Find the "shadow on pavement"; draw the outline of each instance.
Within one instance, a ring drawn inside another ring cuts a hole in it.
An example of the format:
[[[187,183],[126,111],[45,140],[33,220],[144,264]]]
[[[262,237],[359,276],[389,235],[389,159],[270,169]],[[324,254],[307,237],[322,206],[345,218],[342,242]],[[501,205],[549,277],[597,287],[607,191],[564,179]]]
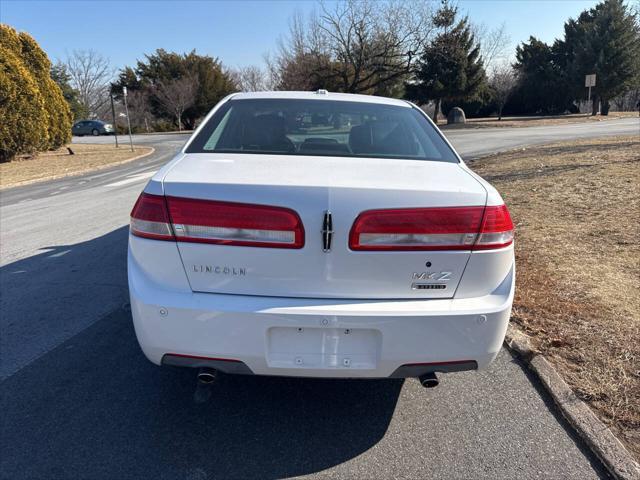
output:
[[[126,262],[128,227],[122,227],[98,237],[78,244],[42,247],[39,254],[0,266],[0,332],[0,352],[2,360],[0,367],[0,379],[8,376],[41,355],[129,301],[127,283]]]
[[[88,326],[0,383],[1,407],[0,469],[2,478],[176,478],[193,479],[216,478],[276,478],[316,472],[347,461],[374,446],[386,433],[403,383],[399,380],[378,380],[344,381],[255,377],[222,377],[208,404],[196,404],[192,398],[196,384],[195,371],[157,367],[148,362],[138,347],[127,307],[111,308],[112,312]],[[17,310],[2,307],[7,322],[24,323],[37,338],[41,329],[52,334],[65,328],[69,311],[78,318],[95,311],[95,302],[122,302],[126,249],[126,231],[124,227],[92,241],[71,246],[55,247],[42,254],[3,267],[3,297]],[[16,336],[14,348],[30,346],[32,338]]]
[[[131,478],[276,478],[315,472],[343,462],[369,449],[383,437],[393,413],[403,381],[384,380],[340,381],[252,377],[223,377],[213,390],[213,397],[206,405],[193,402],[195,371],[155,367],[144,358],[136,342],[129,313],[120,309],[39,359],[2,383],[2,470],[4,478]]]

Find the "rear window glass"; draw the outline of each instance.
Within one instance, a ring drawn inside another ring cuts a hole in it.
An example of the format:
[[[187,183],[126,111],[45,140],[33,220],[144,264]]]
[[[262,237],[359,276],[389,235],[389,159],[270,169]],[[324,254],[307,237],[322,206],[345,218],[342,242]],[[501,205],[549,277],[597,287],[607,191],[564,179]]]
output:
[[[228,101],[212,116],[187,149],[187,153],[237,153],[394,158],[458,162],[456,156],[437,131],[416,108],[409,107],[361,102],[285,99],[233,99]]]

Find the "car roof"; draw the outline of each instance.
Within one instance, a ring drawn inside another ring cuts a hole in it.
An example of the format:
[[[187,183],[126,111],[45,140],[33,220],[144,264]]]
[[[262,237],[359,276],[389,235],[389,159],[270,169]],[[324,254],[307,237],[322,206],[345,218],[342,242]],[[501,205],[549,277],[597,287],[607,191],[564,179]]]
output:
[[[291,91],[275,91],[253,92],[244,92],[233,94],[232,100],[257,99],[287,99],[310,100],[325,100],[344,101],[392,105],[410,107],[409,103],[403,100],[377,96],[356,94],[352,94],[328,92],[325,90],[319,90],[315,92]]]

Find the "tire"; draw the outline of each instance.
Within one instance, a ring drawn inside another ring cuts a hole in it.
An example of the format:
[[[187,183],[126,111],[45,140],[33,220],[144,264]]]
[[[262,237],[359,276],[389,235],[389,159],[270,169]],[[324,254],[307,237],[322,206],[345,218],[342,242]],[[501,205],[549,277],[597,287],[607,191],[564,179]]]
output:
[[[100,134],[98,130],[97,129],[93,129],[91,133],[92,133],[93,136],[98,136]]]

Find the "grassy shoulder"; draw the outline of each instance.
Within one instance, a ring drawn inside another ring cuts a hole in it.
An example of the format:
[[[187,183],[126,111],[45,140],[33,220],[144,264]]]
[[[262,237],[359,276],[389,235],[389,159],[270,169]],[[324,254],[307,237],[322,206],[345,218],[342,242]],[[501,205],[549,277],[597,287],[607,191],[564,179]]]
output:
[[[438,126],[442,129],[479,128],[509,127],[513,128],[539,126],[546,126],[563,124],[599,122],[613,120],[621,118],[638,118],[638,111],[632,112],[609,112],[608,116],[584,114],[574,114],[553,116],[537,117],[504,117],[500,121],[496,117],[476,118],[467,119],[467,124],[447,125],[446,117],[439,119]]]
[[[631,451],[640,459],[640,294],[640,136],[569,142],[531,148],[487,157],[474,163],[472,168],[499,189],[510,209],[516,226],[517,287],[512,322],[532,337],[535,347],[547,356],[579,396],[590,404],[602,419],[615,430]]]
[[[0,189],[64,177],[104,168],[126,162],[151,153],[154,148],[134,146],[134,152],[130,150],[129,146],[116,148],[112,145],[73,144],[69,146],[75,155],[70,154],[66,147],[53,151],[39,153],[35,155],[18,157],[13,161],[5,163],[0,163]]]

